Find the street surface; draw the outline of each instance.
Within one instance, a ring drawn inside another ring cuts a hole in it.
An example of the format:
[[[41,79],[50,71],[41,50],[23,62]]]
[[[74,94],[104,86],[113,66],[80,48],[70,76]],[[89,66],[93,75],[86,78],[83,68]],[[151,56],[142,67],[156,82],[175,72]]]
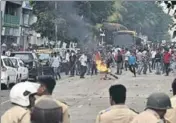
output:
[[[155,75],[152,73],[150,74],[137,76],[136,78],[129,72],[123,71],[123,73],[119,78],[118,80],[100,80],[100,75],[94,76],[86,76],[86,79],[81,79],[78,77],[69,78],[71,77],[65,77],[61,80],[58,81],[55,89],[53,95],[58,99],[66,102],[70,107],[71,123],[94,123],[95,121],[96,116],[100,110],[101,110],[105,109],[109,107],[109,99],[108,90],[111,85],[116,84],[124,84],[127,88],[127,105],[131,108],[136,110],[137,111],[142,111],[145,107],[146,98],[152,93],[155,92],[164,92],[172,96],[171,85],[171,84],[174,79],[174,75],[176,78],[176,75],[171,74],[169,77],[162,75]],[[8,100],[9,91],[5,90],[1,91],[1,116],[5,110],[9,109],[11,105],[9,101]]]

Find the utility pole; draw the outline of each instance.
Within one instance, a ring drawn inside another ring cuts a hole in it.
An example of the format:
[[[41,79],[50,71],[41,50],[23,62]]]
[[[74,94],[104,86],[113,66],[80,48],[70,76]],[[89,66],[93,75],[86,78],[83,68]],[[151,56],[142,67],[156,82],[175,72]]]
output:
[[[56,43],[55,41],[56,44],[58,39],[57,38],[58,27],[57,29],[57,17],[56,15],[55,22],[55,39]],[[55,1],[55,10],[57,13],[57,1]]]

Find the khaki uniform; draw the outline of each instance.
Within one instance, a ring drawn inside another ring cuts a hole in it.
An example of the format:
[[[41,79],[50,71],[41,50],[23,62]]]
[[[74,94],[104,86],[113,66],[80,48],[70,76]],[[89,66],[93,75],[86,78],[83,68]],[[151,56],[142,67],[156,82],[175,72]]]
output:
[[[100,112],[97,117],[96,119],[96,123],[128,123],[138,114],[134,112],[127,107],[128,106],[122,105],[115,105],[113,106],[112,106],[109,108]]]
[[[50,95],[44,95],[40,97],[39,96],[35,103],[36,105],[40,100],[45,99],[54,99],[58,105],[58,106],[62,107],[63,113],[63,123],[70,123],[70,116],[68,112],[68,106],[65,104],[55,99]]]
[[[176,109],[176,94],[175,96],[171,98],[171,101],[172,107]]]
[[[30,111],[29,109],[18,106],[15,106],[13,107],[4,113],[1,118],[1,123],[30,123]]]
[[[167,110],[167,112],[165,116],[166,119],[172,123],[176,123],[176,96],[175,96],[171,98],[171,101],[173,109],[171,109]]]
[[[130,123],[162,123],[160,118],[158,114],[154,111],[149,109],[145,110],[147,111],[144,111],[134,118],[132,122]],[[170,122],[166,120],[166,122],[164,123],[170,123]]]

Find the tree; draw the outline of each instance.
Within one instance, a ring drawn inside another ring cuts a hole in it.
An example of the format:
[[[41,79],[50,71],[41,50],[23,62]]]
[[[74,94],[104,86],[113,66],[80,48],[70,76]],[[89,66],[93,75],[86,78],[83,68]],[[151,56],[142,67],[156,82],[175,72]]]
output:
[[[176,5],[176,1],[164,1],[165,5],[166,5],[168,9],[168,13],[169,15],[171,10],[174,10],[174,11],[173,16],[176,20],[176,8],[175,10],[174,9]],[[170,27],[170,29],[174,28],[176,25],[176,23],[173,23]],[[173,34],[173,38],[175,38],[176,36],[176,31],[174,31]],[[159,1],[158,3],[160,4],[164,2],[163,1]]]
[[[88,35],[98,34],[98,29],[102,26],[101,23],[104,22],[109,21],[113,21],[117,20],[117,17],[121,17],[120,16],[117,7],[119,5],[120,7],[120,2],[108,1],[87,1],[89,2],[83,1],[75,1],[69,2],[64,1],[64,2],[59,1],[57,2],[58,6],[57,5],[57,11],[54,6],[55,6],[55,2],[45,1],[34,1],[36,2],[32,2],[34,13],[37,16],[38,20],[33,26],[33,27],[37,32],[41,33],[42,37],[47,37],[51,40],[55,40],[55,22],[57,22],[58,28],[58,38],[62,40],[70,40],[74,39],[80,40],[84,40],[85,36],[85,35],[90,34]],[[112,16],[117,16],[114,18]]]
[[[168,40],[168,31],[169,24],[173,23],[172,22],[172,20],[170,16],[164,13],[164,12],[161,7],[156,4],[155,3],[154,1],[146,2],[133,2],[135,1],[131,2],[127,1],[129,2],[124,2],[123,5],[127,10],[126,12],[122,12],[123,20],[121,21],[120,22],[131,30],[135,30],[137,33],[141,33],[147,35],[149,38],[149,40],[156,41],[156,40],[160,41],[164,39]]]

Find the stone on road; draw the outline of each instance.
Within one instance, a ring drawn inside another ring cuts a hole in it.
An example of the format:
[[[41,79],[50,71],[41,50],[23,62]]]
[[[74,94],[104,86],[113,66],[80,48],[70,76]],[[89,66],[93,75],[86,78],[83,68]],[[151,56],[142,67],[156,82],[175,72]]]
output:
[[[62,101],[66,102],[69,106],[70,113],[71,117],[71,123],[94,123],[95,121],[96,116],[100,110],[101,110],[105,109],[109,107],[109,95],[108,90],[111,85],[118,84],[122,84],[126,86],[127,90],[127,105],[131,108],[137,111],[142,111],[145,107],[146,99],[151,93],[156,92],[164,92],[170,95],[171,96],[172,95],[171,88],[171,84],[174,78],[174,76],[173,75],[168,77],[163,75],[158,75],[150,74],[137,76],[136,78],[129,72],[124,72],[120,77],[119,75],[119,79],[109,80],[100,80],[100,75],[94,76],[86,76],[86,78],[85,79],[81,79],[77,76],[78,77],[69,77],[58,81],[54,91],[53,96]],[[1,104],[1,114],[10,107],[10,102],[6,102],[8,103]],[[1,93],[1,99],[3,98],[4,99],[0,101],[2,102],[8,100],[8,91],[3,91],[3,93]]]

